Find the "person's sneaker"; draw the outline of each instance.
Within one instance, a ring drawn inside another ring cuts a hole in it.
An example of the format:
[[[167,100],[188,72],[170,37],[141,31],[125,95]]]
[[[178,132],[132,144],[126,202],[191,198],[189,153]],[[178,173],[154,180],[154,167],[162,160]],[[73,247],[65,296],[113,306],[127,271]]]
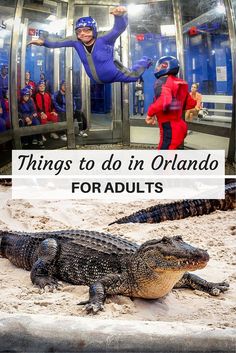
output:
[[[37,145],[38,143],[37,139],[33,139],[32,141],[32,145]]]
[[[82,131],[80,131],[79,134],[81,137],[88,137],[88,134],[86,132]]]
[[[48,140],[46,138],[43,134],[42,136],[42,141],[45,142]]]
[[[50,136],[51,138],[56,140],[60,138],[59,137],[56,133],[51,133]]]
[[[61,140],[66,141],[67,141],[67,137],[65,133],[64,135],[61,135],[60,138]]]
[[[193,131],[192,130],[188,130],[187,133],[187,135],[189,135],[193,133]]]

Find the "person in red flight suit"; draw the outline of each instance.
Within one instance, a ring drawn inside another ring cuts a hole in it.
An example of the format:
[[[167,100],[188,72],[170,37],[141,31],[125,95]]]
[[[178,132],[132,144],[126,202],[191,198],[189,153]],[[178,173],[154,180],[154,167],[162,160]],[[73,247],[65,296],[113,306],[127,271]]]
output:
[[[157,148],[160,150],[173,150],[179,148],[183,142],[187,134],[187,124],[182,118],[184,110],[193,109],[196,105],[196,101],[189,95],[187,82],[182,79],[176,77],[180,67],[178,59],[172,56],[164,56],[157,61],[154,74],[157,79],[155,83],[155,101],[149,106],[146,119],[145,120],[147,124],[155,125],[157,120],[160,130],[160,140]]]
[[[54,123],[58,122],[58,115],[55,111],[53,107],[51,96],[48,92],[45,92],[45,83],[42,79],[38,84],[38,93],[36,93],[35,98],[35,102],[38,115],[39,118],[42,125],[49,123]],[[54,139],[59,139],[59,136],[55,133],[51,133],[50,136]]]

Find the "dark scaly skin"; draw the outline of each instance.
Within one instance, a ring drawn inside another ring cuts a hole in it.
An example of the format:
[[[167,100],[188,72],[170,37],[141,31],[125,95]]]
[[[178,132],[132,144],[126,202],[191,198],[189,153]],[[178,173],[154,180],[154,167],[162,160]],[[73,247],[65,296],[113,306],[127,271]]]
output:
[[[186,243],[178,236],[170,238],[165,237],[148,241],[140,246],[134,243],[110,234],[79,230],[67,230],[63,231],[32,233],[0,232],[0,255],[7,258],[15,265],[31,271],[31,279],[34,284],[42,288],[46,286],[56,287],[59,279],[73,284],[89,286],[89,300],[80,304],[86,304],[86,311],[96,313],[102,309],[107,294],[121,294],[126,296],[153,299],[163,297],[174,287],[187,287],[201,290],[216,296],[227,290],[229,285],[224,282],[215,284],[204,280],[187,272],[205,267],[209,259],[208,253],[204,250],[192,246]]]
[[[0,185],[7,186],[12,186],[12,179],[10,178],[1,178],[0,181]]]
[[[128,216],[119,219],[109,224],[110,225],[117,223],[119,224],[126,223],[159,223],[168,220],[175,220],[184,219],[184,218],[209,214],[217,210],[227,211],[236,207],[236,182],[225,185],[225,199],[211,199],[184,200],[182,201],[169,203],[161,205],[157,205],[144,209],[138,211]]]

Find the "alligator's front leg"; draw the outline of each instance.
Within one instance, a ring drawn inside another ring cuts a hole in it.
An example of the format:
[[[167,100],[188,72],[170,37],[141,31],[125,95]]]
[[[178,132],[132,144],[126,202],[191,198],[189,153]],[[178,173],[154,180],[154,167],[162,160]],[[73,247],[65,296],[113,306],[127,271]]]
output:
[[[187,288],[196,289],[210,294],[214,296],[218,296],[219,294],[228,290],[230,285],[226,282],[218,282],[220,283],[209,282],[205,280],[194,274],[186,272],[181,279],[174,287],[175,288]]]
[[[78,303],[78,305],[86,305],[85,308],[87,312],[88,313],[92,312],[91,313],[95,314],[99,311],[102,311],[104,307],[104,303],[106,296],[103,284],[100,282],[96,282],[91,285],[90,284],[89,293],[89,300]]]
[[[89,290],[89,300],[81,302],[77,305],[82,305],[86,304],[85,308],[87,313],[91,313],[95,314],[99,311],[103,310],[106,297],[107,294],[127,294],[128,287],[126,283],[127,283],[127,275],[117,274],[110,274],[91,284]]]
[[[48,286],[53,289],[58,286],[58,282],[56,278],[52,277],[53,267],[53,262],[55,259],[58,249],[58,245],[55,239],[49,238],[41,242],[39,247],[38,254],[38,260],[34,263],[32,267],[30,276],[33,283],[41,288]]]

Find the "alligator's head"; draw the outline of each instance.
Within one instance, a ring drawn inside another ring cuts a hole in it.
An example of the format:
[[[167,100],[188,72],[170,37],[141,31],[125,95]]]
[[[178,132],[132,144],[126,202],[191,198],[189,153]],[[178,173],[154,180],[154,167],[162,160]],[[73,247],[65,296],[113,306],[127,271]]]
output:
[[[191,271],[199,269],[204,268],[209,260],[209,255],[205,250],[191,246],[183,241],[181,236],[168,237],[164,236],[162,239],[156,240],[151,240],[146,242],[139,247],[138,253],[145,262],[152,268],[157,271],[163,271],[167,270],[178,271]]]

